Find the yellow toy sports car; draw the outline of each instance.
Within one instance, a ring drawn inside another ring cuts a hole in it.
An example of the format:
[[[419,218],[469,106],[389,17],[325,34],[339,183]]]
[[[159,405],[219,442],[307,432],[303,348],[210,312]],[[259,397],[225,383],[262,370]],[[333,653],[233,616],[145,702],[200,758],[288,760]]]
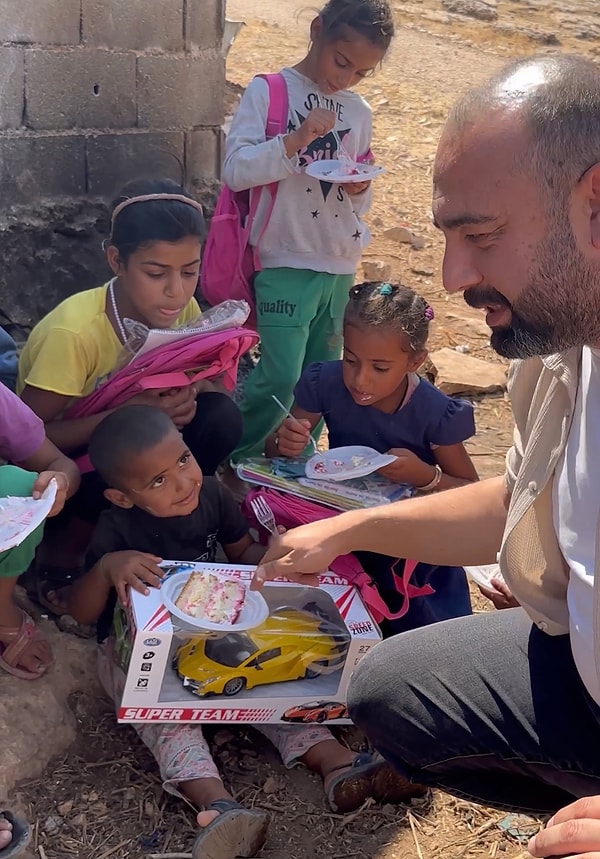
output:
[[[302,678],[310,679],[342,669],[350,642],[350,635],[346,630],[325,617],[317,616],[305,610],[285,607],[275,610],[262,625],[245,632],[225,634],[217,638],[193,639],[180,647],[174,656],[173,665],[185,687],[201,697],[211,694],[232,696],[258,685],[290,681]]]

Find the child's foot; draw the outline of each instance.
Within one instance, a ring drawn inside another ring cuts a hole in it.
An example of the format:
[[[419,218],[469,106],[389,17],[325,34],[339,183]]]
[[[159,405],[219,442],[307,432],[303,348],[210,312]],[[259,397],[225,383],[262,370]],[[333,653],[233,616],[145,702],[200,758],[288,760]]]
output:
[[[12,824],[8,820],[4,818],[0,818],[0,851],[3,851],[11,842],[13,837],[12,834]]]
[[[197,820],[201,830],[192,849],[193,859],[236,859],[236,857],[254,857],[265,843],[269,824],[269,817],[266,812],[256,809],[246,809],[234,800],[230,798],[214,800],[198,814]]]
[[[0,811],[0,859],[8,859],[21,853],[25,848],[29,842],[31,833],[30,828],[26,821],[15,816],[9,811]]]
[[[52,652],[49,644],[37,628],[32,618],[11,601],[0,609],[0,668],[21,679],[34,680],[46,673],[53,663]]]
[[[351,763],[342,764],[331,769],[323,777],[324,790],[333,812],[347,813],[356,810],[369,798],[379,802],[399,803],[408,801],[412,797],[422,796],[428,788],[410,782],[394,770],[381,756],[375,753],[364,753],[355,756]]]

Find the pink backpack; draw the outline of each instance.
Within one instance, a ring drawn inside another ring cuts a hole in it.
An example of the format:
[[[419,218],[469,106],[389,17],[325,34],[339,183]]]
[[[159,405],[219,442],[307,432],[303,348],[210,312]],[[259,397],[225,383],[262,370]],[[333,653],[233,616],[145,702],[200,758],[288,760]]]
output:
[[[405,560],[402,576],[394,573],[395,589],[405,598],[401,609],[395,613],[390,610],[378,592],[376,584],[364,570],[356,557],[350,554],[337,557],[330,566],[332,572],[354,585],[360,591],[362,599],[376,622],[399,619],[408,611],[410,599],[419,596],[431,595],[434,591],[430,585],[416,587],[410,584],[410,579],[417,565],[417,561]],[[257,528],[262,544],[267,542],[269,534],[257,521],[251,506],[252,499],[260,496],[268,503],[274,514],[277,524],[289,529],[336,515],[340,512],[289,494],[266,488],[255,488],[247,495],[242,505],[242,511],[253,528]]]
[[[244,328],[234,328],[189,337],[153,349],[115,373],[93,392],[77,401],[66,413],[66,419],[86,417],[122,405],[136,394],[146,390],[183,387],[202,379],[214,379],[220,377],[228,391],[235,387],[239,359],[258,343],[259,337],[256,333]],[[91,471],[91,466],[86,456],[77,462],[82,471]]]
[[[251,328],[255,323],[255,306],[253,286],[253,276],[261,267],[257,252],[249,243],[250,233],[259,203],[263,185],[236,193],[223,184],[211,222],[203,254],[200,278],[200,288],[204,297],[213,306],[227,299],[243,299],[251,306],[251,313],[248,323]],[[281,74],[258,75],[267,81],[269,92],[269,103],[266,127],[266,139],[271,139],[286,131],[288,119],[288,97],[286,81]],[[268,225],[273,209],[278,186],[278,181],[266,186],[270,196],[270,200],[258,244]]]

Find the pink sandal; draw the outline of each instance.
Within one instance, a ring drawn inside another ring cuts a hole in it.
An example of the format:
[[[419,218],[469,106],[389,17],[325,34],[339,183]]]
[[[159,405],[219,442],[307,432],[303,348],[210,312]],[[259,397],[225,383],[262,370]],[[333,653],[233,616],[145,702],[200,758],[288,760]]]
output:
[[[27,669],[17,667],[29,647],[40,635],[32,618],[25,612],[21,610],[22,618],[21,627],[0,626],[0,668],[13,676],[26,680],[35,680],[44,675],[51,664],[41,666],[40,671],[31,671]]]

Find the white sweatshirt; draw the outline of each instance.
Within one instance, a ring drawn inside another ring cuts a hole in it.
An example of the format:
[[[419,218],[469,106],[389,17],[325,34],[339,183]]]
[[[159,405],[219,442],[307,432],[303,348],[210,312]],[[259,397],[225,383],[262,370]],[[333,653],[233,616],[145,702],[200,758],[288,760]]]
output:
[[[265,131],[268,107],[268,85],[263,78],[255,78],[246,89],[228,133],[222,179],[234,192],[279,181],[274,209],[258,248],[261,265],[265,268],[285,267],[337,274],[354,274],[363,249],[370,239],[369,231],[359,216],[370,208],[371,188],[353,197],[347,195],[342,185],[323,182],[306,175],[303,168],[313,160],[336,158],[336,144],[332,134],[316,140],[291,159],[286,156],[282,135],[267,141]],[[352,154],[363,155],[370,150],[372,126],[370,106],[359,94],[346,90],[328,97],[318,90],[316,84],[293,69],[285,68],[282,72],[287,83],[289,103],[288,133],[299,127],[313,107],[322,107],[335,111],[337,131]],[[263,191],[251,235],[251,241],[255,246],[261,233],[269,200],[267,191]]]

